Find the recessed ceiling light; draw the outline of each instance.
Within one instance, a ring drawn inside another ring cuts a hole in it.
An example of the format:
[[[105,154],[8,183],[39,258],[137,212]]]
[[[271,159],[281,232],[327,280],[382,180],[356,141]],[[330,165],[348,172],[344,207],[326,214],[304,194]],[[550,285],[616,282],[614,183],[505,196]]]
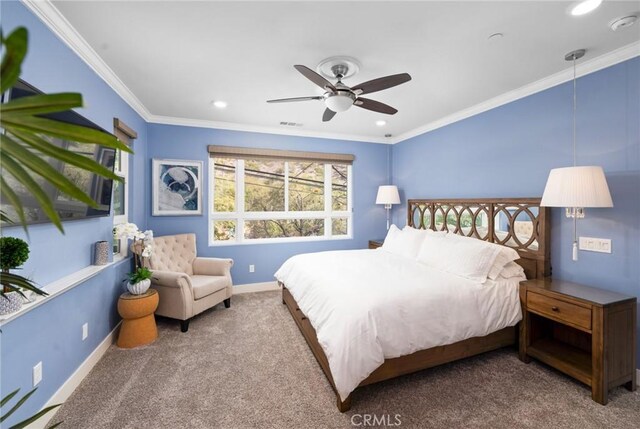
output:
[[[620,18],[616,19],[610,23],[610,28],[614,31],[618,31],[618,30],[626,28],[634,24],[637,20],[637,16],[633,15],[629,15],[631,16],[627,16]]]
[[[379,127],[383,127],[382,126],[386,125],[386,121],[382,120],[378,120],[374,123]]]
[[[571,15],[576,16],[584,15],[591,12],[600,6],[603,0],[584,0],[575,3],[571,5],[569,9]]]
[[[213,104],[216,108],[223,109],[227,107],[227,102],[220,100],[216,100],[218,101],[214,101]]]

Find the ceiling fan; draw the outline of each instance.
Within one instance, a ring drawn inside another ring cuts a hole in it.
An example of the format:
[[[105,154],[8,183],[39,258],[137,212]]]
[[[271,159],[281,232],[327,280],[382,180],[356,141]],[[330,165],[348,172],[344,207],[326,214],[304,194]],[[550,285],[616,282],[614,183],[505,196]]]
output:
[[[315,100],[324,101],[326,108],[322,117],[323,122],[330,121],[336,113],[348,110],[352,105],[376,112],[392,115],[397,113],[397,109],[383,103],[360,96],[396,86],[411,80],[411,76],[407,73],[392,75],[375,79],[350,87],[342,83],[342,79],[353,74],[353,70],[349,71],[349,65],[345,63],[337,63],[330,66],[330,71],[337,80],[334,85],[322,76],[304,65],[295,65],[294,68],[325,91],[324,95],[267,100],[268,103],[276,103]]]

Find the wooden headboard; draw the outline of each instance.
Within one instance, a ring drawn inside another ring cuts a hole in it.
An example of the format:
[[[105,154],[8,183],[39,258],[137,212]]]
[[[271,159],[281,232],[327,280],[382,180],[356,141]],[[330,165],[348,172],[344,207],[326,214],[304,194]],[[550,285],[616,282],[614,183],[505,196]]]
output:
[[[522,258],[517,261],[524,269],[527,278],[542,278],[551,274],[550,257],[550,225],[549,208],[540,206],[540,198],[501,198],[499,199],[409,199],[408,204],[408,225],[420,229],[430,229],[436,231],[445,231],[476,238],[514,248]]]

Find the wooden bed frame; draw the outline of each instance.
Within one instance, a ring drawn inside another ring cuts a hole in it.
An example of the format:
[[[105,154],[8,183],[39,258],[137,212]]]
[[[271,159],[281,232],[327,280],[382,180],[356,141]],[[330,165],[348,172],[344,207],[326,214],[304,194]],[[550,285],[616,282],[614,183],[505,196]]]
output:
[[[550,233],[549,208],[540,207],[540,198],[505,198],[501,199],[455,199],[421,200],[413,199],[408,201],[408,225],[420,229],[429,229],[465,235],[514,248],[522,256],[517,262],[523,267],[528,278],[542,278],[551,274],[549,244]],[[516,326],[505,328],[482,337],[475,337],[451,344],[418,351],[408,355],[387,360],[358,385],[360,387],[475,355],[515,344],[517,339]],[[330,383],[336,393],[338,410],[343,413],[351,408],[351,395],[342,401],[336,390],[327,358],[318,342],[315,330],[284,284],[280,284],[283,289],[282,301],[288,308]],[[517,225],[523,222],[531,222],[527,227],[531,236],[525,240],[516,235]],[[506,230],[502,230],[500,235],[495,233],[496,217],[500,217],[498,227],[506,226]]]

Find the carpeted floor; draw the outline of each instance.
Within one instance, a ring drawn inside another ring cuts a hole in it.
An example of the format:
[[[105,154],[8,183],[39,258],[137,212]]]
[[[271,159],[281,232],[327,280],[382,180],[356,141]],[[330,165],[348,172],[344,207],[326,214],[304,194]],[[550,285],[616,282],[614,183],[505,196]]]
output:
[[[341,428],[364,427],[365,414],[375,415],[393,427],[419,428],[637,428],[640,424],[640,391],[632,393],[623,388],[612,390],[607,407],[591,401],[588,388],[538,363],[523,364],[517,358],[515,350],[505,349],[360,389],[352,397],[352,410],[342,415],[336,410],[334,393],[276,291],[234,296],[230,310],[221,305],[195,318],[186,334],[180,332],[178,323],[164,319],[158,320],[159,338],[154,344],[134,350],[121,350],[113,345],[52,421],[64,421],[62,428],[131,428],[142,429],[171,428]]]

